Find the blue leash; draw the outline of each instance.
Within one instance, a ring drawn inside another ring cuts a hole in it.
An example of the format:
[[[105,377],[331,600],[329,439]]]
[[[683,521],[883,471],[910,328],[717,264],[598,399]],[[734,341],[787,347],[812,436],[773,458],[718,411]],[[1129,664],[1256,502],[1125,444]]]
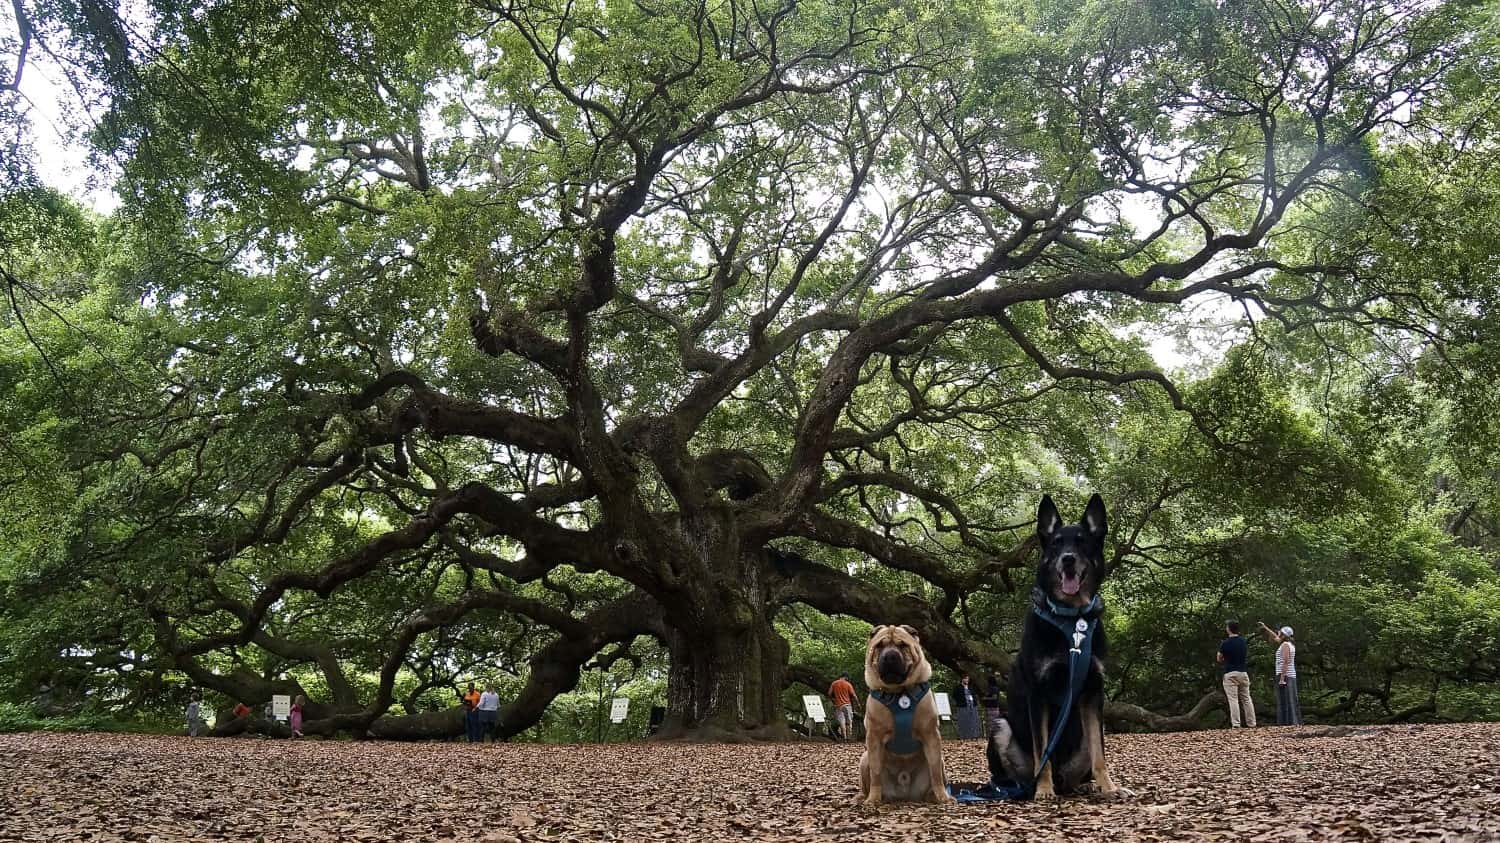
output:
[[[1103,606],[1097,594],[1088,605],[1079,609],[1062,609],[1047,599],[1049,612],[1045,612],[1038,606],[1034,607],[1034,612],[1067,635],[1072,634],[1073,646],[1069,652],[1069,678],[1068,689],[1060,706],[1059,715],[1037,767],[1038,772],[1045,770],[1068,723],[1074,702],[1080,694],[1088,673],[1087,667],[1091,659],[1093,635],[1098,623],[1098,612]],[[1029,800],[1034,797],[1037,777],[1024,782],[990,781],[972,790],[948,787],[950,794],[960,803],[977,803],[1006,800]],[[1064,616],[1076,618],[1076,622],[1070,625],[1063,621]]]

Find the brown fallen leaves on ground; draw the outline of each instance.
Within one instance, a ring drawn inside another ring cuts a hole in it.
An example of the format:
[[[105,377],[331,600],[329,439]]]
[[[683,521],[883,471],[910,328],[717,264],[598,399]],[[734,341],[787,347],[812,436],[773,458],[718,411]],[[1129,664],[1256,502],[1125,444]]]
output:
[[[1054,804],[1004,803],[976,806],[897,805],[876,809],[854,808],[858,746],[817,743],[739,746],[636,743],[589,746],[419,744],[38,734],[0,735],[0,840],[436,840],[489,841],[839,838],[845,840],[1500,840],[1500,723],[1362,729],[1325,736],[1308,727],[1110,737],[1108,745],[1116,780],[1135,794],[1115,802],[1073,797]],[[983,743],[949,741],[945,746],[949,777],[972,782],[984,776]]]

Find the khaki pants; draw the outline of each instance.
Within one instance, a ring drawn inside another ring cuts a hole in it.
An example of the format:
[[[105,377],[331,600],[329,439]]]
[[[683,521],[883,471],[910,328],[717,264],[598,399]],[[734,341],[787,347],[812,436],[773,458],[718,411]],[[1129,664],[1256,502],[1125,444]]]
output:
[[[1223,687],[1228,703],[1230,721],[1233,728],[1244,726],[1253,728],[1257,724],[1253,701],[1250,694],[1250,679],[1245,671],[1226,672],[1223,677]]]
[[[843,738],[848,738],[852,734],[853,716],[853,710],[852,703],[837,706],[835,710],[835,722],[839,736]]]

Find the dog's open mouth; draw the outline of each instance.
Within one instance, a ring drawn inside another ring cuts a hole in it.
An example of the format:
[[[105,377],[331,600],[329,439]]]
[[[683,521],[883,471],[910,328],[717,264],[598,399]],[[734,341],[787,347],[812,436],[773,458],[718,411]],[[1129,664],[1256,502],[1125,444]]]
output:
[[[1063,594],[1070,596],[1077,595],[1081,589],[1082,581],[1078,573],[1066,570],[1060,572],[1061,581],[1060,588]]]

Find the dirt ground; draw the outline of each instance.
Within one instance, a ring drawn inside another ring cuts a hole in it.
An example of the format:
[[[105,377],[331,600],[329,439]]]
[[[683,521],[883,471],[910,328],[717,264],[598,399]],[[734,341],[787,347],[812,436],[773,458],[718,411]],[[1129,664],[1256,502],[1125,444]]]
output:
[[[1500,723],[1376,728],[1337,735],[1307,736],[1312,727],[1111,736],[1108,745],[1116,780],[1134,794],[1112,803],[1081,797],[1051,803],[854,808],[858,746],[815,743],[744,746],[625,744],[594,746],[415,744],[44,734],[0,735],[0,840],[455,840],[459,841],[838,838],[846,841],[969,840],[1500,840]],[[950,778],[978,781],[984,774],[983,743],[950,741],[944,745]]]

